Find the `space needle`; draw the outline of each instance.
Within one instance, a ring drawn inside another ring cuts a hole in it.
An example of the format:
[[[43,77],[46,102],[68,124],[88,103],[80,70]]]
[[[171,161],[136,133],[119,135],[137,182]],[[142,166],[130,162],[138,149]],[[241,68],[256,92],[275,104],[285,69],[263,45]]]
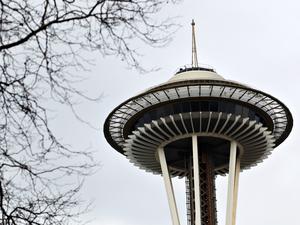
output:
[[[228,175],[228,184],[226,218],[226,225],[235,225],[238,192],[239,174],[244,170],[249,169],[264,161],[290,134],[293,124],[292,116],[288,108],[276,98],[266,93],[235,81],[229,81],[220,75],[212,68],[198,64],[195,34],[195,24],[193,20],[192,25],[192,65],[180,68],[173,77],[166,82],[151,88],[127,100],[115,108],[106,119],[104,126],[104,132],[106,139],[111,146],[129,159],[129,161],[141,169],[154,174],[162,175],[165,186],[173,225],[180,225],[178,211],[172,183],[172,177],[185,178],[186,188],[187,219],[189,225],[217,225],[215,179],[217,175]]]

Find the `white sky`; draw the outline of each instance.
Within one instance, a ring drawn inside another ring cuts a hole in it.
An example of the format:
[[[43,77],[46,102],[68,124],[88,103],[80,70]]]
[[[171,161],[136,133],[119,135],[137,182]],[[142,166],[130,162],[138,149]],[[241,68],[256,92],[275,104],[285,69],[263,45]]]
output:
[[[74,119],[69,110],[65,108],[59,110],[55,122],[55,127],[63,140],[75,147],[84,149],[89,146],[96,150],[95,159],[103,165],[98,173],[87,179],[82,195],[83,199],[94,199],[94,208],[85,218],[92,220],[92,225],[172,225],[162,178],[142,171],[130,164],[127,159],[112,149],[105,140],[102,130],[104,121],[109,112],[124,100],[149,87],[166,81],[173,75],[177,68],[191,62],[191,20],[195,18],[198,50],[198,59],[201,63],[210,64],[225,78],[242,82],[271,94],[279,99],[289,107],[294,117],[294,128],[289,138],[273,152],[271,156],[260,165],[241,174],[237,218],[237,225],[267,225],[300,224],[299,214],[300,194],[300,152],[298,148],[300,132],[298,122],[300,111],[299,97],[300,79],[300,2],[295,0],[272,0],[263,1],[259,0],[245,1],[222,0],[196,1],[186,0],[176,6],[163,10],[166,16],[181,15],[177,20],[183,27],[174,35],[174,39],[167,47],[154,49],[144,46],[140,46],[140,52],[144,54],[140,61],[147,67],[161,67],[160,71],[141,75],[136,71],[126,69],[126,65],[113,57],[103,58],[99,55],[92,55],[95,59],[95,66],[83,75],[89,79],[82,84],[89,94],[95,95],[101,92],[105,95],[100,103],[83,102],[78,108],[81,115],[100,130],[94,130]],[[217,179],[218,213],[219,224],[224,224],[227,177]],[[185,194],[183,180],[175,180],[175,186],[182,224],[186,224],[185,215]]]

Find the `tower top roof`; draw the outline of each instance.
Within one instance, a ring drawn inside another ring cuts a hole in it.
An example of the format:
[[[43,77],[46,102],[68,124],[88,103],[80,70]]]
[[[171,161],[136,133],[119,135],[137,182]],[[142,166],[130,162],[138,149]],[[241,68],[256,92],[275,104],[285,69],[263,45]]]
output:
[[[211,68],[201,67],[193,67],[189,68],[182,68],[167,82],[175,82],[185,80],[215,80],[224,81],[225,79],[220,75],[215,72],[216,71]]]

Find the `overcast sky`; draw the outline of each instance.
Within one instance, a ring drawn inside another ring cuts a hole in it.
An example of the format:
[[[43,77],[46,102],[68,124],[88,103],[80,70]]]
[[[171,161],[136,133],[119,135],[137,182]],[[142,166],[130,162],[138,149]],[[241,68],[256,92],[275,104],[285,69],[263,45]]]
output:
[[[164,16],[179,16],[176,21],[183,26],[174,36],[172,41],[167,47],[154,49],[141,45],[139,49],[143,56],[140,61],[148,68],[159,67],[159,71],[141,75],[138,71],[126,69],[126,65],[114,57],[103,57],[96,54],[91,56],[96,64],[83,74],[88,80],[82,83],[88,94],[103,93],[102,101],[97,103],[83,102],[78,108],[81,115],[99,129],[95,130],[77,121],[66,107],[59,110],[54,125],[60,137],[73,146],[84,149],[89,146],[96,150],[95,159],[101,163],[100,171],[88,179],[82,193],[83,199],[94,199],[94,208],[85,218],[92,220],[91,225],[171,225],[171,221],[162,177],[153,175],[140,170],[129,163],[127,159],[117,152],[106,142],[102,130],[106,116],[121,102],[145,89],[168,80],[180,66],[191,63],[191,20],[195,18],[198,50],[198,60],[202,63],[212,65],[218,73],[228,79],[239,81],[271,94],[286,104],[292,112],[294,119],[294,127],[288,139],[276,149],[270,157],[261,164],[241,174],[237,218],[237,225],[273,225],[300,224],[299,214],[300,194],[300,152],[298,148],[300,132],[298,122],[300,115],[299,93],[300,89],[300,2],[295,0],[263,0],[244,1],[222,0],[193,1],[187,0],[175,6],[170,6],[163,11]],[[218,216],[219,224],[224,224],[227,177],[217,177]],[[175,180],[175,187],[182,225],[186,223],[184,180]]]

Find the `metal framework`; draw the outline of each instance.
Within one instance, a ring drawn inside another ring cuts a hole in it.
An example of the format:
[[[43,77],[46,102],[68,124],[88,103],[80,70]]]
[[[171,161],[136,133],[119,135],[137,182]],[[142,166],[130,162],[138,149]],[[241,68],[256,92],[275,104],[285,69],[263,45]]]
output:
[[[187,160],[187,164],[189,172],[186,179],[187,179],[186,185],[188,202],[187,200],[187,216],[189,225],[196,224],[194,220],[201,221],[201,225],[213,225],[217,224],[216,208],[215,179],[214,167],[213,162],[210,155],[206,152],[201,152],[195,143],[193,150],[194,150],[193,158],[198,155],[199,162],[198,163],[198,173],[193,173],[192,171],[194,167],[192,161],[193,160]],[[193,189],[199,187],[198,194]],[[196,175],[198,182],[194,183]],[[193,140],[197,140],[196,136],[193,136]],[[196,206],[198,201],[198,209],[194,207]],[[199,218],[194,218],[196,214]],[[198,214],[195,212],[199,211]]]
[[[193,225],[217,225],[216,208],[215,202],[216,203],[214,179],[215,179],[214,172],[213,163],[208,153],[202,151],[198,147],[198,136],[194,134],[191,138],[192,144],[192,154],[187,158],[185,160],[188,167],[188,172],[186,184],[187,192],[187,208],[188,224]],[[238,186],[238,182],[240,170],[240,163],[237,145],[236,141],[230,141],[230,157],[229,168],[228,187],[226,221],[226,225],[235,225],[236,217]],[[164,180],[170,209],[171,217],[174,225],[180,225],[180,222],[173,188],[168,166],[163,147],[159,147],[157,151]]]

